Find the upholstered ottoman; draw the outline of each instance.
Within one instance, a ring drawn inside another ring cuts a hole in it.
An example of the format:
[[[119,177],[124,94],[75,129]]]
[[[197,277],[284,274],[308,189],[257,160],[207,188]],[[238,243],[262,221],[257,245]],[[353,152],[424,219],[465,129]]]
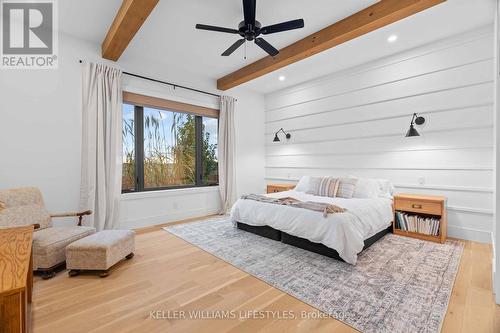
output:
[[[130,260],[133,256],[135,241],[135,232],[128,230],[104,230],[96,233],[76,241],[66,247],[66,265],[69,270],[69,276],[74,276],[78,275],[80,271],[84,270],[93,271],[99,271],[100,277],[105,277],[109,275],[109,268],[125,258]]]

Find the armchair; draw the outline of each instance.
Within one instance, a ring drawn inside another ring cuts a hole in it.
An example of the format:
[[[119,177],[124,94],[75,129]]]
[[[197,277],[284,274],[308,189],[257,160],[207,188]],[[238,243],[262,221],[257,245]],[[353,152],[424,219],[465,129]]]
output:
[[[58,214],[49,214],[45,207],[41,192],[36,188],[21,188],[17,189],[0,190],[0,228],[28,225],[35,225],[35,231],[33,235],[33,269],[42,274],[42,278],[47,279],[54,276],[57,268],[65,264],[65,250],[66,246],[75,241],[95,233],[95,228],[82,226],[83,217],[92,214],[90,210],[79,212],[74,212]],[[78,217],[78,222],[76,226],[53,226],[52,219],[60,217]]]

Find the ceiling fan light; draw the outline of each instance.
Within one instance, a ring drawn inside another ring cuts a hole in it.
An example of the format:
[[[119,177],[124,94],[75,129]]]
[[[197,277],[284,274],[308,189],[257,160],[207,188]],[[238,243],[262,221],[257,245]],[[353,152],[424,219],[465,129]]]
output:
[[[243,41],[252,41],[268,54],[273,57],[279,53],[279,50],[274,47],[259,35],[264,35],[271,34],[303,28],[304,26],[304,19],[297,19],[262,27],[260,22],[256,20],[256,0],[243,0],[243,6],[244,20],[240,22],[237,29],[233,29],[222,27],[203,24],[196,24],[194,28],[198,29],[240,35]],[[220,55],[224,56],[228,56],[234,52],[239,47],[244,43],[241,40],[236,42],[224,52]]]

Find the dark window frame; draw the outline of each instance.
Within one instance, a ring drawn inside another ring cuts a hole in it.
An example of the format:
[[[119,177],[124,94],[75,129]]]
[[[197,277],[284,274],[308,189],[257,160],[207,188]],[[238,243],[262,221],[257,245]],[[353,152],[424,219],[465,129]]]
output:
[[[134,106],[134,138],[135,160],[135,189],[122,189],[122,194],[131,193],[181,189],[193,188],[212,187],[219,186],[219,182],[216,184],[203,184],[203,163],[202,159],[203,139],[203,117],[216,119],[219,120],[219,117],[202,116],[197,114],[191,113],[195,118],[195,184],[191,185],[178,185],[158,187],[148,188],[144,187],[144,106],[125,102],[122,103]],[[165,109],[157,107],[156,109],[171,112],[187,113],[187,112],[170,109]],[[150,108],[154,108],[152,105]]]

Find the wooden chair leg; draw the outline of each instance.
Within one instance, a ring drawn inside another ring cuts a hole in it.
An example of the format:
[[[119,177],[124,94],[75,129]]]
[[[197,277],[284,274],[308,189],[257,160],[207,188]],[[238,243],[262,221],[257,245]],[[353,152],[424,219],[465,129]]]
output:
[[[54,269],[48,269],[50,270],[43,271],[42,274],[42,279],[46,280],[52,278],[56,275],[56,273]]]
[[[100,270],[99,276],[102,278],[104,278],[108,276],[109,274],[109,270],[102,270],[101,272]]]
[[[77,270],[69,270],[68,273],[69,276],[72,277],[79,275],[80,272]]]

